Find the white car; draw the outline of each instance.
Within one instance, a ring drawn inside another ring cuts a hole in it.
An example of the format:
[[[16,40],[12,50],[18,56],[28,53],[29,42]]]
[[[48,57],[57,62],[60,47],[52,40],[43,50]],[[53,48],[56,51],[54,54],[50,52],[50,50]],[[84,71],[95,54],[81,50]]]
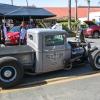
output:
[[[57,23],[51,28],[54,29],[61,29],[62,31],[62,24],[61,23]]]

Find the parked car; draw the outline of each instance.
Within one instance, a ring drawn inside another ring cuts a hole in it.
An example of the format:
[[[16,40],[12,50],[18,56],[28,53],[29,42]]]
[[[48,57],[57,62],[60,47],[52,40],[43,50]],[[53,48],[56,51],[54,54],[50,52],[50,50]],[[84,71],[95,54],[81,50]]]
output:
[[[99,26],[92,21],[84,21],[88,26],[82,29],[85,31],[83,32],[85,36],[85,37],[89,37],[98,38],[100,35],[100,26]]]
[[[5,44],[8,45],[18,45],[19,44],[20,32],[20,26],[14,26],[14,27],[10,29],[11,30],[7,32],[7,39],[5,40]],[[26,30],[33,28],[33,26],[29,25],[27,25],[26,28]]]

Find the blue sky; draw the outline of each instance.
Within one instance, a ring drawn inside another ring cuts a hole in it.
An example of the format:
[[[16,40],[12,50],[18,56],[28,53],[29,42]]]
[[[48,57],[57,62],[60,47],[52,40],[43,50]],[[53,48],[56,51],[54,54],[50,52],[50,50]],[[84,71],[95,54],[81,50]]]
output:
[[[28,4],[31,5],[33,4],[37,7],[67,7],[68,5],[68,0],[28,0]],[[19,6],[26,6],[26,0],[13,0],[13,4]],[[91,6],[100,6],[100,4],[98,4],[98,1],[100,1],[100,0],[90,0],[91,1],[90,5],[91,3]],[[78,0],[78,5],[85,6],[87,6],[87,4],[85,0]],[[1,3],[11,4],[11,0],[0,0],[0,4]],[[74,1],[76,0],[72,0],[72,4],[73,8],[75,4]]]

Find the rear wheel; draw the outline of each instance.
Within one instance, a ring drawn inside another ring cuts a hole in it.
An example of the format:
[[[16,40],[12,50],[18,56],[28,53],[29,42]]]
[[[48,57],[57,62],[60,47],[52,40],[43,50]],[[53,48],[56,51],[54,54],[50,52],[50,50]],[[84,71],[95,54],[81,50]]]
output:
[[[92,68],[96,70],[100,70],[100,50],[97,50],[93,52],[90,57],[90,64]]]
[[[10,57],[2,57],[4,58],[0,58],[0,86],[4,88],[9,88],[15,86],[22,80],[23,76],[23,68],[16,58]]]
[[[93,38],[98,38],[99,36],[99,32],[95,31],[93,35]]]

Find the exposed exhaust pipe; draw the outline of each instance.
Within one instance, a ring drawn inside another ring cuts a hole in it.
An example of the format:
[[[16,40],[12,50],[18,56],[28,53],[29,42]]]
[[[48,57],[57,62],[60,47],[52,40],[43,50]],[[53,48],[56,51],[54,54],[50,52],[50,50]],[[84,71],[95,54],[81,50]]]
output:
[[[82,57],[83,56],[78,56],[76,57],[66,61],[64,61],[65,66],[64,70],[71,70],[72,68],[72,63],[76,60]]]

